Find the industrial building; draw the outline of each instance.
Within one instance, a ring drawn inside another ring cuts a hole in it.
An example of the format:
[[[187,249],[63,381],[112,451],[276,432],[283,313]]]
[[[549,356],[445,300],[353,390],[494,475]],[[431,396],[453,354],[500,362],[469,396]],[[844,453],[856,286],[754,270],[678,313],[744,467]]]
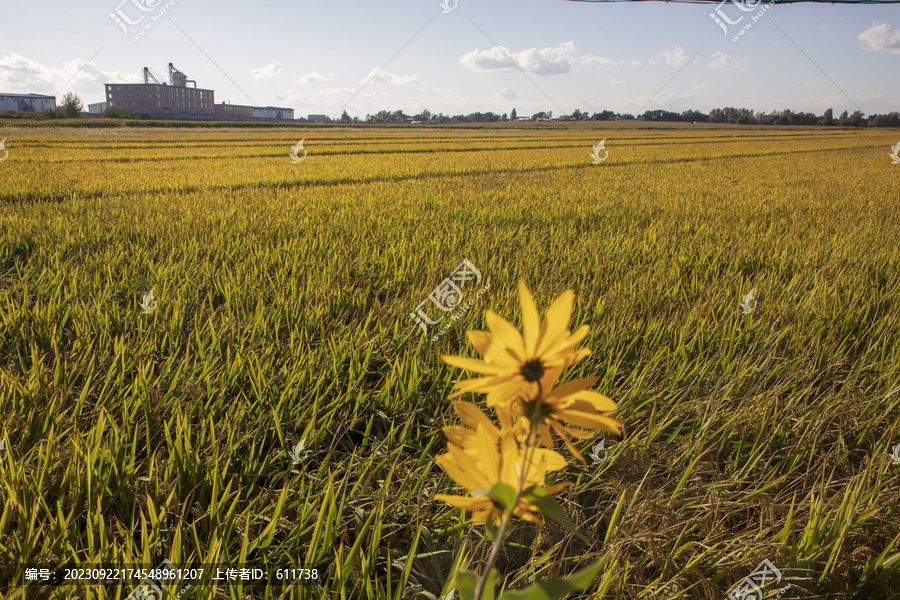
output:
[[[260,119],[279,119],[294,120],[294,109],[277,107],[253,107],[253,117]]]
[[[132,110],[135,114],[155,118],[181,118],[214,119],[218,117],[230,120],[251,120],[255,119],[276,120],[294,120],[294,110],[289,108],[244,106],[222,103],[217,105],[214,100],[214,90],[197,88],[196,81],[188,79],[186,75],[176,69],[173,64],[169,63],[169,81],[160,83],[147,67],[144,68],[144,84],[106,84],[106,105],[110,108],[122,108]]]
[[[274,107],[261,107],[227,104],[224,102],[215,106],[215,114],[221,117],[229,117],[251,119],[282,120],[294,120],[294,112],[292,108]]]
[[[0,112],[4,111],[25,112],[43,112],[47,110],[56,109],[56,100],[55,96],[51,96],[36,94],[20,94],[0,93]]]
[[[88,105],[88,110],[89,114],[101,114],[106,110],[107,106],[107,102],[101,102]]]
[[[105,84],[107,105],[110,108],[123,108],[132,110],[136,115],[215,115],[214,91],[197,88],[196,81],[187,79],[186,75],[174,68],[173,64],[169,63],[169,82],[160,83],[150,72],[148,68],[144,67],[144,84]],[[193,87],[188,87],[187,83],[194,83]]]
[[[215,105],[215,114],[224,117],[238,117],[251,118],[253,117],[254,107],[250,106],[235,105],[223,103]]]

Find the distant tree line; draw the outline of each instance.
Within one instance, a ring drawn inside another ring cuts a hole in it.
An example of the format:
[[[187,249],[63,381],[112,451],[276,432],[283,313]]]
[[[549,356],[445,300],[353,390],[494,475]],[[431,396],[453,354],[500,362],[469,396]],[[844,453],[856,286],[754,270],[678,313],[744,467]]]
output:
[[[821,117],[811,112],[795,112],[788,109],[766,113],[743,108],[715,108],[708,113],[690,110],[679,113],[662,110],[645,111],[642,116],[643,121],[655,121],[742,124],[747,125],[788,125],[874,127],[900,127],[900,112],[892,112],[885,114],[874,114],[867,116],[859,110],[850,114],[845,110],[838,118],[834,118],[833,109],[828,108]]]
[[[660,122],[719,123],[727,124],[760,125],[850,126],[855,127],[900,127],[900,112],[866,115],[858,110],[851,114],[846,110],[836,119],[833,110],[829,108],[820,116],[810,112],[795,112],[788,109],[767,113],[744,108],[714,108],[707,113],[695,110],[687,110],[681,113],[662,110],[648,110],[638,117],[628,113],[619,113],[609,110],[592,113],[576,109],[572,114],[560,116],[554,120],[552,111],[540,111],[525,119],[531,121],[555,120],[560,121],[619,121],[638,120]],[[407,114],[400,110],[382,110],[375,114],[366,115],[365,119],[350,118],[345,111],[339,122],[327,118],[326,122],[382,124],[400,123],[413,124],[455,124],[500,122],[522,120],[514,109],[509,113],[477,112],[449,116],[442,113],[434,114],[426,110],[414,115]]]
[[[552,120],[552,111],[541,111],[525,118],[520,118],[515,107],[510,113],[478,112],[454,115],[434,114],[427,110],[414,115],[407,114],[400,110],[383,110],[373,114],[367,114],[365,119],[352,118],[352,122],[356,123],[379,124],[404,123],[427,124],[456,124],[502,122],[528,120],[532,121],[547,120]],[[631,114],[623,115],[604,110],[603,116],[597,118],[608,120],[613,117],[624,119],[635,119]],[[345,112],[340,122],[351,122]],[[557,120],[581,120],[570,117],[563,117]],[[337,122],[327,118],[325,122]],[[576,115],[585,114],[575,110]]]
[[[554,120],[552,111],[539,111],[530,117],[520,118],[515,108],[509,113],[478,112],[449,116],[442,113],[434,114],[426,109],[415,115],[409,115],[400,110],[382,110],[375,114],[367,114],[365,118],[351,117],[345,109],[339,119],[324,117],[324,123],[362,124],[464,124],[502,122],[522,120],[537,121],[626,121],[639,119],[645,121],[664,122],[716,123],[746,125],[795,125],[818,126],[885,127],[900,127],[900,112],[866,115],[858,110],[850,114],[846,110],[835,119],[832,108],[827,109],[821,117],[811,112],[795,112],[788,109],[766,113],[744,108],[714,108],[707,113],[689,109],[680,113],[658,109],[645,111],[639,118],[627,113],[619,113],[608,110],[591,114],[577,109],[570,115],[563,115]],[[80,98],[72,93],[66,93],[58,109],[45,111],[40,118],[76,118],[81,116],[84,106]],[[138,116],[131,110],[119,108],[108,108],[102,113],[103,117],[134,119]]]

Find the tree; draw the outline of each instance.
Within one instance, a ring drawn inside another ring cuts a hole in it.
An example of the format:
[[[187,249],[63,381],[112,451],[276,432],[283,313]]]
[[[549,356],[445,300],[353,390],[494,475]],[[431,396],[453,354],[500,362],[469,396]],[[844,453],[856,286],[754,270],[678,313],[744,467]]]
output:
[[[510,114],[510,117],[509,117],[511,121],[515,121],[517,118],[517,112],[516,108],[513,108]]]
[[[101,117],[108,118],[131,119],[138,119],[137,115],[130,109],[112,107],[108,108],[101,113]]]
[[[781,111],[780,115],[775,122],[776,125],[792,125],[796,124],[794,121],[794,114],[790,109],[786,109]]]
[[[825,126],[832,126],[836,123],[833,114],[833,108],[828,108],[819,120],[819,124]]]
[[[393,122],[393,118],[391,112],[387,110],[382,110],[375,114],[371,116],[372,122],[377,123],[388,123]]]
[[[642,116],[643,121],[667,121],[678,122],[682,120],[682,116],[678,113],[658,109],[651,111],[645,111]]]
[[[845,110],[840,116],[838,121],[838,125],[843,126],[849,126],[850,124],[850,120],[849,115],[847,110]]]
[[[862,127],[867,126],[867,122],[864,115],[861,111],[857,110],[850,117],[849,121],[851,126],[856,127]]]
[[[352,122],[352,119],[349,115],[346,110],[344,110],[340,118],[340,122],[343,123],[347,124]]]
[[[683,112],[681,116],[683,121],[690,122],[701,122],[705,123],[709,120],[709,116],[705,113],[699,111],[693,110],[688,110]]]
[[[83,103],[79,96],[69,91],[64,97],[59,109],[61,115],[66,118],[76,118],[80,117],[84,107]]]
[[[900,112],[892,112],[887,114],[881,115],[877,114],[872,116],[872,121],[870,126],[875,127],[900,127]]]

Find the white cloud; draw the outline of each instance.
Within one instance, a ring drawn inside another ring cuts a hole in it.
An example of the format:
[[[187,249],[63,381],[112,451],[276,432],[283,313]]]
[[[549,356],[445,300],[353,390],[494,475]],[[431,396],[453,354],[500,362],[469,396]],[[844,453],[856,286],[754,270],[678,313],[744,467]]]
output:
[[[470,69],[481,72],[504,71],[512,71],[517,66],[527,73],[546,75],[568,73],[578,57],[573,40],[562,43],[555,48],[546,48],[539,50],[532,48],[516,53],[505,47],[496,46],[489,50],[474,50],[462,56],[458,61]]]
[[[332,73],[321,74],[316,70],[315,70],[296,79],[296,83],[306,84],[310,83],[314,81],[321,81],[332,80],[334,77]]]
[[[617,78],[613,78],[611,81],[611,85],[620,85],[624,83],[624,80],[619,79]]]
[[[673,49],[667,49],[659,53],[664,58],[667,65],[674,66],[683,66],[690,60],[686,52],[682,47],[677,46]]]
[[[361,80],[362,84],[371,80],[372,83],[377,83],[401,85],[405,85],[417,83],[421,83],[424,81],[416,74],[402,76],[386,72],[376,67],[372,69],[366,77]]]
[[[646,108],[649,110],[655,110],[664,106],[668,101],[681,101],[692,100],[694,97],[694,91],[687,91],[680,94],[673,92],[668,92],[662,93],[653,98],[653,103],[656,108],[649,106]],[[683,102],[678,102],[678,105],[687,108],[696,108],[696,107],[684,104]],[[671,107],[666,110],[676,110],[675,108]]]
[[[330,88],[309,92],[309,88],[297,89],[289,89],[267,97],[263,96],[255,99],[264,105],[270,104],[276,106],[294,107],[298,117],[304,117],[308,114],[326,114],[332,117],[340,116],[340,111],[358,89],[353,87],[344,87],[340,88]],[[345,108],[352,115],[364,116],[366,111],[375,107],[364,106],[366,98],[377,97],[377,94],[368,93],[368,89],[358,96],[354,104]],[[248,104],[247,98],[235,96],[230,98],[231,102],[237,104]],[[226,96],[221,98],[217,95],[217,101],[230,100]],[[384,107],[382,102],[376,101],[380,108]]]
[[[491,98],[494,100],[517,100],[517,96],[511,87],[507,87],[500,91]]]
[[[342,88],[328,88],[320,92],[315,93],[318,95],[325,94],[354,94],[357,90],[352,87],[344,87]]]
[[[582,64],[589,66],[596,66],[604,68],[615,68],[622,65],[624,61],[615,61],[608,58],[591,55],[584,55],[582,58]]]
[[[896,54],[900,54],[900,30],[886,23],[879,24],[875,23],[871,28],[859,34],[859,39],[864,42],[864,49],[869,51]]]
[[[749,59],[735,59],[726,55],[723,51],[718,51],[713,56],[714,60],[707,65],[707,69],[727,71],[728,70],[746,71],[746,66],[749,62]]]
[[[635,68],[639,68],[642,66],[642,62],[639,60],[634,60],[629,63],[631,67]]]
[[[251,70],[250,73],[254,80],[265,81],[279,77],[282,66],[281,63],[272,63],[258,69]]]
[[[696,90],[707,90],[708,88],[707,84],[701,83],[697,83],[693,85],[693,89]]]
[[[793,82],[796,85],[809,85],[810,82],[807,80],[797,80]]]
[[[54,94],[61,100],[61,96],[70,91],[79,94],[86,103],[104,100],[103,83],[139,83],[143,81],[142,76],[139,71],[128,73],[101,69],[93,63],[87,63],[83,58],[62,63],[62,67],[54,67],[37,62],[17,53],[0,56],[0,90],[25,93]]]

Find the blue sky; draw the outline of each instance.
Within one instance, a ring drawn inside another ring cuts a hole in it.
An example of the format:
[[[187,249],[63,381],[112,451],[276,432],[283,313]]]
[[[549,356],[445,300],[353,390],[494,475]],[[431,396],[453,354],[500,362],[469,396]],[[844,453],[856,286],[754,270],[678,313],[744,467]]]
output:
[[[360,117],[384,109],[452,114],[480,111],[508,112],[515,107],[522,116],[549,109],[556,115],[574,110],[632,112],[659,108],[676,111],[731,106],[769,111],[787,108],[821,113],[827,108],[880,114],[900,109],[900,5],[764,5],[745,13],[730,2],[720,6],[720,14],[739,23],[722,28],[709,16],[718,6],[654,2],[584,3],[555,0],[492,1],[445,0],[449,13],[436,0],[315,2],[307,0],[258,0],[254,2],[182,0],[99,0],[30,3],[2,0],[0,7],[0,92],[78,93],[87,104],[103,100],[103,83],[141,81],[142,67],[149,66],[160,78],[171,61],[201,88],[214,89],[216,102],[292,107],[300,117],[312,113],[335,115],[343,108]],[[760,11],[762,16],[734,42],[732,38]],[[131,40],[162,10],[164,14],[135,41]],[[138,23],[119,27],[110,14]]]

